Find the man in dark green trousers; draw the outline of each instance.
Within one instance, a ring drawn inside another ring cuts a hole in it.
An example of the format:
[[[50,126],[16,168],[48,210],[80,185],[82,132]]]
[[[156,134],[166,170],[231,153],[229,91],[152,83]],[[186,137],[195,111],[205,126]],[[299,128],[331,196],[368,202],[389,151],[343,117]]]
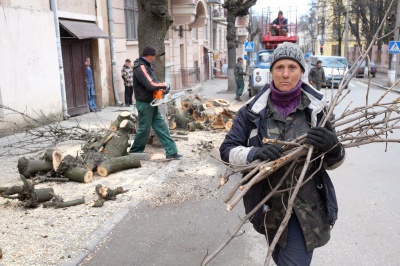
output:
[[[151,63],[155,58],[156,54],[156,49],[153,45],[148,45],[143,48],[142,56],[135,60],[133,68],[134,69],[133,78],[133,85],[136,102],[136,107],[138,111],[139,128],[136,134],[135,140],[129,152],[132,153],[140,153],[144,151],[147,141],[151,131],[151,127],[153,128],[158,139],[166,150],[166,159],[179,159],[183,156],[179,154],[175,143],[170,136],[169,129],[162,117],[157,106],[151,106],[150,103],[153,99],[153,92],[160,89],[165,90],[168,86],[168,84],[164,82],[158,82],[153,69]]]

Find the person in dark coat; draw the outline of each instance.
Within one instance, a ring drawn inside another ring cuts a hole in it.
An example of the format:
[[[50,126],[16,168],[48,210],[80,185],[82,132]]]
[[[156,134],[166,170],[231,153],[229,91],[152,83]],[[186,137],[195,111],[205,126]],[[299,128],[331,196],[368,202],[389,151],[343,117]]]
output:
[[[97,108],[94,98],[96,94],[94,84],[93,73],[90,64],[91,64],[90,60],[91,61],[89,57],[86,57],[85,59],[86,73],[86,79],[85,79],[87,87],[88,93],[88,103],[90,112],[94,112],[101,111],[101,109]]]
[[[152,128],[153,128],[158,139],[161,143],[165,150],[167,159],[181,159],[182,155],[178,154],[177,146],[170,136],[169,128],[159,112],[158,106],[151,106],[150,104],[153,99],[153,92],[156,90],[169,90],[169,85],[165,82],[159,82],[152,67],[151,62],[156,58],[156,48],[151,45],[146,45],[143,50],[142,56],[134,61],[133,84],[134,92],[136,100],[136,106],[138,113],[139,128],[136,134],[134,142],[131,147],[129,153],[140,153],[144,151],[146,144]]]
[[[334,129],[328,121],[325,127],[318,126],[327,108],[327,102],[322,94],[301,80],[305,70],[304,56],[298,45],[286,42],[277,47],[271,56],[271,66],[272,82],[268,84],[254,97],[247,102],[238,112],[233,121],[233,126],[226,136],[220,148],[220,153],[222,160],[234,165],[244,165],[249,164],[258,159],[263,160],[275,160],[281,157],[283,150],[281,146],[276,144],[262,144],[262,138],[277,139],[284,141],[291,141],[305,134],[307,142],[315,147],[318,155],[324,153],[322,165],[318,159],[310,164],[306,177],[317,171],[311,180],[302,185],[295,199],[292,213],[287,226],[280,237],[278,243],[273,252],[273,259],[277,265],[310,265],[314,249],[326,244],[330,238],[330,231],[336,220],[338,208],[333,185],[326,171],[338,167],[345,159],[345,150],[339,142]],[[289,191],[278,193],[268,200],[264,208],[260,208],[250,220],[255,230],[260,233],[266,235],[267,241],[271,242],[275,235],[285,215],[289,197]],[[280,180],[290,166],[283,166],[267,178],[252,186],[243,198],[246,213],[252,211]],[[300,176],[305,159],[298,161],[291,174],[283,183],[279,190],[283,190],[294,186],[293,181]]]
[[[288,31],[288,19],[283,17],[283,12],[281,11],[278,12],[278,17],[272,22],[271,27],[271,32],[273,36],[285,36]]]
[[[234,70],[235,79],[237,87],[236,91],[236,95],[235,100],[240,101],[241,101],[241,97],[243,93],[244,87],[244,77],[242,77],[248,74],[243,70],[243,58],[239,57],[238,59],[237,57],[237,63]]]
[[[319,91],[321,90],[321,87],[326,87],[325,76],[324,70],[322,66],[322,62],[321,60],[317,60],[317,64],[310,70],[309,75],[309,83],[312,85]]]

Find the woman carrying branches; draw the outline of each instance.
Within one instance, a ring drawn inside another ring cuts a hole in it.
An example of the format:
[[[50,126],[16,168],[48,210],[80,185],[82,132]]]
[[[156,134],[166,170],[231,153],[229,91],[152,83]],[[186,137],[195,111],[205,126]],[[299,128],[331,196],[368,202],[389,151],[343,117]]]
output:
[[[281,235],[272,254],[273,259],[278,266],[287,265],[310,265],[314,249],[327,243],[330,238],[330,230],[336,221],[338,208],[334,188],[326,170],[335,168],[341,164],[345,157],[345,152],[329,122],[323,127],[319,127],[319,122],[323,119],[327,104],[323,95],[308,84],[301,81],[305,68],[304,55],[296,44],[289,43],[283,43],[271,54],[271,64],[272,82],[268,84],[254,97],[241,108],[234,119],[232,128],[227,134],[220,148],[221,157],[225,162],[236,166],[249,164],[257,160],[266,161],[272,161],[277,160],[291,148],[287,143],[304,136],[307,144],[314,146],[316,151],[313,156],[314,160],[310,163],[306,173],[307,181],[303,183],[294,201],[293,208],[288,224]],[[267,177],[252,186],[243,197],[246,214],[252,211],[277,185],[282,184],[268,201],[254,215],[250,220],[257,232],[266,235],[267,241],[272,242],[285,215],[288,204],[288,200],[301,172],[305,162],[304,156],[295,159],[295,165],[286,164]],[[282,183],[280,179],[286,176]]]

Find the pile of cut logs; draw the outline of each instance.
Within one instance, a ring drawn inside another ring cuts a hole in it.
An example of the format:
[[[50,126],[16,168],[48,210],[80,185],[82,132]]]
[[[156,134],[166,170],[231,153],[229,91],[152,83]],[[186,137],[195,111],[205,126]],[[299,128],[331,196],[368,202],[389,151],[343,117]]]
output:
[[[190,131],[209,129],[226,129],[228,132],[231,128],[233,119],[237,112],[227,109],[230,103],[223,99],[206,100],[197,95],[192,96],[187,96],[183,97],[181,102],[182,108],[178,108],[176,102],[168,102],[168,113],[169,127],[171,130],[178,129],[182,129]]]

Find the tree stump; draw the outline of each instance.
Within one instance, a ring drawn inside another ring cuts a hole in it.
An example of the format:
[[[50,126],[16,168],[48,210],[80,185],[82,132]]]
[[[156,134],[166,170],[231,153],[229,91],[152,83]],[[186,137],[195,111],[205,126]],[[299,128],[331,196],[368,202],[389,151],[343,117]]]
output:
[[[124,156],[120,157],[112,158],[108,160],[104,161],[97,167],[97,171],[99,175],[104,177],[107,176],[112,173],[128,169],[141,167],[140,161],[137,157],[130,155],[126,156]]]

